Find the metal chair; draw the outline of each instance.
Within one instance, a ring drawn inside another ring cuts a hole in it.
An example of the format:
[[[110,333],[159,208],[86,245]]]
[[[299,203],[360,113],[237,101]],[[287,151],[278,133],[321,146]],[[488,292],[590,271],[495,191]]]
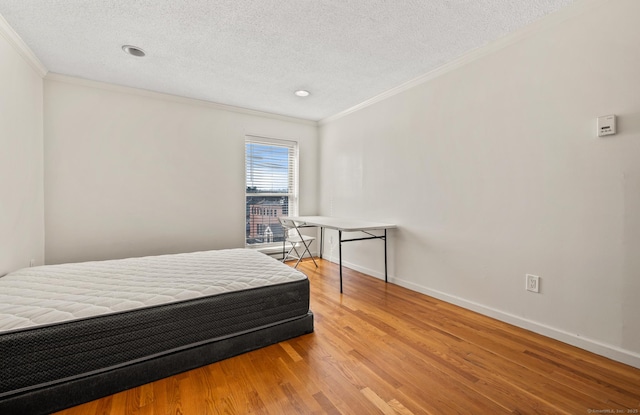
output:
[[[317,238],[301,234],[296,222],[285,217],[278,217],[284,231],[283,246],[283,262],[290,258],[296,259],[298,260],[294,266],[296,268],[306,253],[308,253],[317,268],[318,266],[309,249],[311,242]],[[285,253],[287,243],[291,243],[291,248]],[[298,247],[302,250],[302,254],[298,251]]]

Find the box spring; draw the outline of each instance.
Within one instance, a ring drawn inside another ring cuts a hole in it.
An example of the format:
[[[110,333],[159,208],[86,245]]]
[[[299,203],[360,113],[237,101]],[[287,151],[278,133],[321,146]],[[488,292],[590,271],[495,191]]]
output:
[[[0,355],[2,359],[0,382],[0,413],[47,413],[65,408],[265,346],[313,331],[313,316],[309,309],[309,280],[295,281],[123,312],[0,334]]]

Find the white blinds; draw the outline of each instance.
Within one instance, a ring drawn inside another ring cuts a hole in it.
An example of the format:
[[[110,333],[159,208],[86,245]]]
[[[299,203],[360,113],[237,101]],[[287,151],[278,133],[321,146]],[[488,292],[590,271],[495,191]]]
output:
[[[263,138],[247,137],[246,142],[246,181],[247,193],[276,194],[295,194],[295,189],[297,142],[268,140]]]
[[[278,220],[278,216],[296,215],[297,211],[297,158],[298,154],[296,142],[269,139],[247,135],[245,143],[246,183],[246,244],[251,245],[282,242],[283,232]]]

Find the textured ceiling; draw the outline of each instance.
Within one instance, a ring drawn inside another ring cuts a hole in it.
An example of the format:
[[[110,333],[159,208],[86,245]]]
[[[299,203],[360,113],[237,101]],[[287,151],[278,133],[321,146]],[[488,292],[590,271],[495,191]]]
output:
[[[0,13],[51,72],[312,120],[318,120],[338,113],[438,67],[470,51],[515,31],[538,19],[567,5],[574,0],[221,0],[0,0]],[[148,53],[143,59],[126,55],[120,48],[125,44],[136,45]],[[313,94],[306,98],[295,97],[293,91],[306,88]]]

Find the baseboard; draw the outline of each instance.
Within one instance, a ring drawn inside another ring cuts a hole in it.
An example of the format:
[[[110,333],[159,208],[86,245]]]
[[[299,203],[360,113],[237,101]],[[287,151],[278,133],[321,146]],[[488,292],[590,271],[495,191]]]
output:
[[[438,299],[504,322],[591,352],[640,369],[640,354],[609,344],[575,334],[547,325],[524,318],[456,296],[452,295],[398,278],[389,275],[389,282]],[[343,260],[343,266],[379,279],[384,280],[384,271],[373,270]],[[332,257],[323,258],[337,264],[337,259]]]
[[[376,270],[360,266],[356,264],[343,260],[343,266],[373,277],[383,280],[385,279],[384,270]],[[338,264],[339,260],[331,256],[329,257],[324,257],[323,259],[327,260],[336,264]],[[391,282],[393,281],[392,276],[387,279]]]

